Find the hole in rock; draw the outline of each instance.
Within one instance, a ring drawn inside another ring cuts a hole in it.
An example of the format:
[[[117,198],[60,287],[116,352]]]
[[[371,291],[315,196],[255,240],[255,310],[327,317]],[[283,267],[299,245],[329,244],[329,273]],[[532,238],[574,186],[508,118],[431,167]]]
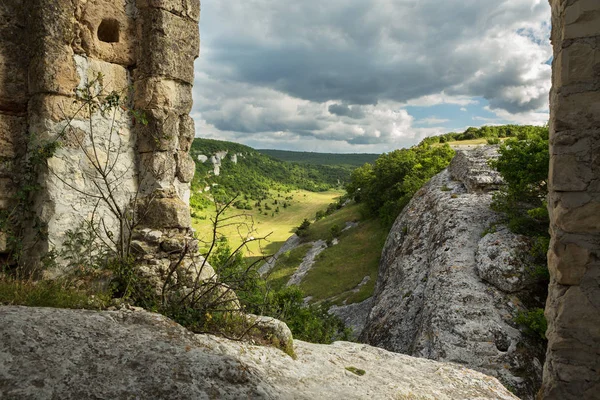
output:
[[[97,35],[99,40],[103,42],[111,43],[115,43],[119,42],[119,22],[114,19],[103,19],[101,23],[98,28]]]

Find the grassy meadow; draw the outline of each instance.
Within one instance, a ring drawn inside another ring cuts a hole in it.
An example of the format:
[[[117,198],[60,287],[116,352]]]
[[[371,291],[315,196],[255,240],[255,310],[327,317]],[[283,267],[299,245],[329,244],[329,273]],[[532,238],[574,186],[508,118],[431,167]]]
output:
[[[332,190],[324,192],[312,192],[304,190],[293,190],[288,193],[282,192],[271,192],[271,197],[263,202],[262,212],[259,212],[258,207],[254,206],[252,210],[239,210],[232,207],[223,214],[224,219],[239,216],[226,221],[227,225],[220,229],[219,233],[228,237],[230,243],[234,248],[242,244],[242,238],[250,235],[256,238],[269,235],[267,241],[255,241],[248,244],[248,248],[244,254],[248,257],[256,257],[275,253],[294,232],[295,228],[305,219],[313,220],[317,211],[326,209],[328,205],[345,193],[340,190]],[[198,214],[207,219],[193,218],[193,226],[197,231],[199,238],[203,240],[210,239],[212,228],[210,218],[214,216],[214,209],[207,209]],[[289,203],[286,208],[282,207],[282,202]],[[271,211],[264,208],[265,203],[269,205]],[[276,199],[278,204],[273,204]],[[279,212],[274,211],[279,207]]]

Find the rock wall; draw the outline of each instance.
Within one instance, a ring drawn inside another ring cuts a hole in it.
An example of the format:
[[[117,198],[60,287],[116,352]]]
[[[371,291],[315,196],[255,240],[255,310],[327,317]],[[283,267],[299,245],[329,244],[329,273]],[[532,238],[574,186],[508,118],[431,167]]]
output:
[[[142,228],[165,230],[168,237],[190,238],[189,187],[196,166],[188,153],[194,136],[194,124],[189,114],[192,104],[193,63],[199,52],[198,24],[200,8],[198,0],[171,1],[165,0],[98,0],[83,2],[64,0],[34,0],[26,1],[2,1],[0,11],[0,212],[14,206],[15,185],[22,177],[17,166],[25,160],[27,148],[31,150],[39,143],[59,140],[61,146],[38,172],[39,189],[31,196],[32,210],[27,221],[16,221],[29,224],[20,239],[25,245],[26,262],[32,265],[50,249],[61,250],[67,230],[76,228],[92,218],[101,223],[107,239],[119,232],[119,221],[107,203],[98,199],[107,188],[98,189],[99,173],[95,165],[110,168],[110,179],[117,182],[109,192],[116,205],[123,209],[136,205],[142,220]],[[115,112],[105,113],[90,108],[78,98],[90,83],[95,94],[115,92],[120,95],[121,105]],[[0,252],[5,254],[12,249],[6,243],[6,226],[0,225]],[[131,109],[148,119],[146,125],[131,117]]]
[[[15,174],[15,166],[23,154],[27,128],[27,105],[29,100],[27,74],[29,64],[27,47],[22,46],[23,38],[27,37],[27,13],[20,0],[5,0],[0,5],[0,213],[7,213],[14,205],[14,197],[18,183]],[[8,249],[7,236],[0,224],[0,258]]]
[[[207,335],[195,335],[162,316],[145,312],[118,311],[101,312],[44,308],[0,307],[0,397],[5,400],[82,399],[94,398],[123,399],[127,398],[210,399],[410,399],[437,400],[468,399],[517,400],[497,380],[461,366],[415,358],[356,343],[338,342],[331,345],[321,345],[295,341],[296,360],[274,348],[257,346]]]
[[[548,257],[551,280],[546,310],[548,345],[543,387],[540,397],[546,399],[600,399],[600,0],[551,0],[552,12],[552,42],[554,50],[552,88],[551,95],[549,203],[552,239]]]
[[[527,239],[511,233],[499,223],[500,217],[490,209],[491,192],[499,183],[497,173],[487,166],[486,159],[497,156],[493,147],[485,147],[471,151],[458,151],[449,168],[431,179],[414,197],[397,219],[391,230],[383,250],[372,308],[361,338],[366,343],[400,353],[461,364],[496,377],[523,399],[532,399],[541,383],[544,347],[520,331],[514,320],[517,312],[526,306],[539,306],[543,299],[529,299],[530,275],[526,267],[526,255],[518,251],[519,247],[526,247]]]

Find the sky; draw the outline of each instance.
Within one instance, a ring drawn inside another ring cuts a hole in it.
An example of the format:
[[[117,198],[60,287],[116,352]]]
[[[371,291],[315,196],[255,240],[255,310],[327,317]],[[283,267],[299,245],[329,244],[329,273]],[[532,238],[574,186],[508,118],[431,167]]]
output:
[[[549,117],[548,94],[551,84],[550,6],[546,0],[202,0],[200,57],[195,62],[194,106],[191,114],[196,124],[196,136],[238,142],[257,148],[343,153],[354,152],[382,153],[417,144],[423,137],[455,131],[464,131],[467,127],[513,123],[543,125]]]

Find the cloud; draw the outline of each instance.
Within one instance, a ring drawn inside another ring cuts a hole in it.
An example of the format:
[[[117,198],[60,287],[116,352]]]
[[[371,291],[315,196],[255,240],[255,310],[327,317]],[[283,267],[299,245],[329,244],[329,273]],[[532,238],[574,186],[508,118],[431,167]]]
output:
[[[197,64],[194,111],[200,127],[210,127],[230,139],[256,140],[261,134],[265,143],[278,137],[299,145],[293,140],[321,141],[330,148],[349,146],[389,146],[416,141],[425,132],[412,125],[434,125],[447,123],[448,118],[415,120],[404,108],[408,106],[427,107],[443,104],[456,104],[471,112],[485,106],[501,120],[540,121],[540,110],[547,109],[550,80],[549,7],[546,0],[483,0],[467,2],[456,0],[339,0],[294,2],[290,0],[247,0],[240,2],[204,0],[201,25],[202,45],[201,56]]]
[[[356,119],[360,119],[365,117],[365,113],[361,110],[360,106],[355,106],[351,107],[345,104],[332,104],[328,107],[328,111],[332,114],[340,116],[346,116],[350,118]]]

